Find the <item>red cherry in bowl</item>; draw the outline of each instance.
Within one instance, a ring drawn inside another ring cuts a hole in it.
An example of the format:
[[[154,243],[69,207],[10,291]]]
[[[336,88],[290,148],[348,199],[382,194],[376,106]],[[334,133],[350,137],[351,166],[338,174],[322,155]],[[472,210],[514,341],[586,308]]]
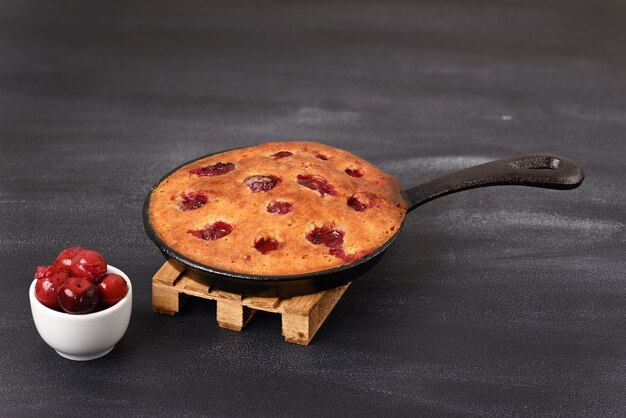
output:
[[[65,280],[69,277],[69,273],[62,271],[56,271],[52,269],[48,269],[48,272],[42,277],[38,278],[35,287],[35,295],[38,301],[51,309],[60,310],[61,308],[58,299],[58,293],[61,286]]]
[[[92,312],[96,307],[99,301],[99,297],[97,288],[91,281],[86,278],[80,277],[70,277],[64,281],[59,290],[58,299],[60,307],[66,312],[72,314],[83,314]]]
[[[71,265],[71,272],[72,276],[86,278],[95,284],[99,277],[106,273],[107,269],[107,263],[104,257],[98,252],[91,250],[83,250],[76,255],[72,260]]]
[[[119,275],[110,273],[110,274],[105,275],[97,286],[100,296],[101,304],[105,307],[113,306],[125,297],[128,291],[128,286],[126,280]]]
[[[75,246],[63,250],[57,257],[54,263],[54,266],[65,271],[70,272],[71,270],[71,264],[74,257],[84,250],[84,248],[80,246]]]

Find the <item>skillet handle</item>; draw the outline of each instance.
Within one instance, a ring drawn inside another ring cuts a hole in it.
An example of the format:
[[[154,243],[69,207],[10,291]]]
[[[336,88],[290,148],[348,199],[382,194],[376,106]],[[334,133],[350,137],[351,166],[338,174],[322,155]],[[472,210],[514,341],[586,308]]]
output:
[[[518,185],[557,189],[573,189],[579,186],[584,179],[584,172],[577,163],[567,158],[548,154],[531,154],[511,157],[471,167],[427,182],[404,191],[403,196],[409,205],[409,211],[433,199],[463,190],[481,187],[499,185]]]

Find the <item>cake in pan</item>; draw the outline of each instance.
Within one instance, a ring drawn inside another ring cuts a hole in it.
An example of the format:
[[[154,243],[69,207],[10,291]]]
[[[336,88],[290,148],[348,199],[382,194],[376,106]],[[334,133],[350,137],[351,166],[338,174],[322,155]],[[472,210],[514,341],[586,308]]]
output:
[[[379,248],[398,231],[406,213],[407,206],[400,194],[401,188],[395,179],[372,164],[349,152],[316,142],[274,142],[229,151],[201,158],[179,168],[159,183],[151,194],[148,210],[151,224],[158,237],[175,252],[193,261],[216,269],[254,275],[273,276],[295,275],[316,272],[351,263]]]

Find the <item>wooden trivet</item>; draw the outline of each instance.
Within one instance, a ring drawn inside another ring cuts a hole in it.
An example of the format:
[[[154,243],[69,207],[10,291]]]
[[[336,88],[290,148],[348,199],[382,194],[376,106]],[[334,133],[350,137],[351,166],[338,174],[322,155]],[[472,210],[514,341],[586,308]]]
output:
[[[237,331],[241,331],[257,310],[276,313],[280,313],[282,318],[282,333],[286,341],[304,345],[309,344],[313,337],[351,283],[319,293],[288,298],[246,296],[212,289],[205,283],[185,273],[185,266],[174,259],[168,259],[152,278],[152,305],[154,311],[164,314],[174,315],[179,312],[188,296],[194,296],[217,301],[217,321],[220,327]]]

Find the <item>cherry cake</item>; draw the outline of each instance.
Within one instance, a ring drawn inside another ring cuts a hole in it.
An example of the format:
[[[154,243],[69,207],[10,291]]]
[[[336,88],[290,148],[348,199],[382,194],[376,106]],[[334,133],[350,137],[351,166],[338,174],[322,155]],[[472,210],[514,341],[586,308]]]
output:
[[[217,269],[256,275],[294,275],[321,271],[353,262],[379,248],[398,231],[408,207],[400,195],[400,186],[394,178],[370,163],[346,151],[316,142],[273,142],[212,155],[185,165],[166,178],[153,190],[149,206],[150,221],[154,230],[163,242],[188,259]]]

